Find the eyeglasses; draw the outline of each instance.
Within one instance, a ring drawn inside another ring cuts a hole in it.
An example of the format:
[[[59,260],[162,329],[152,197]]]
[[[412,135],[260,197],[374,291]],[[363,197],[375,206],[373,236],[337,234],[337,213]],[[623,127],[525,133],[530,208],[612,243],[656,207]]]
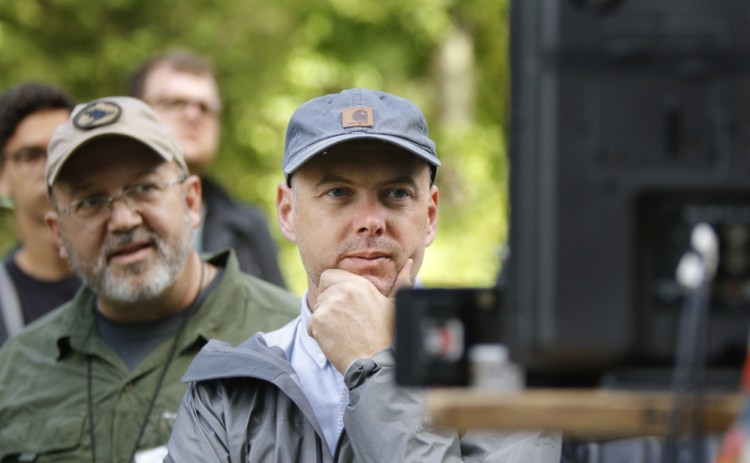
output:
[[[100,221],[108,217],[111,212],[113,204],[116,200],[120,200],[132,211],[139,211],[146,207],[161,203],[168,188],[174,185],[183,184],[188,177],[184,175],[177,179],[168,181],[139,183],[126,187],[119,196],[103,195],[94,195],[78,200],[71,201],[66,208],[56,208],[59,213],[69,215],[81,221]]]
[[[184,98],[174,97],[176,98],[162,98],[154,100],[150,103],[156,109],[174,113],[183,112],[188,107],[192,105],[196,106],[201,116],[212,118],[217,116],[220,111],[220,107],[217,105],[213,105],[208,102]]]
[[[47,157],[47,149],[39,147],[24,147],[4,158],[13,163],[20,176],[28,178],[33,178],[38,176],[43,173],[44,167]]]

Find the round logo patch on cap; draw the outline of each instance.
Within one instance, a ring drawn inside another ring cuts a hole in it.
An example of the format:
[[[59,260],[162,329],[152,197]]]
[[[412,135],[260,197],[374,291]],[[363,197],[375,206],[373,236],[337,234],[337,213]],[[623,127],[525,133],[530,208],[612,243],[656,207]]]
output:
[[[74,117],[73,122],[74,126],[83,130],[88,130],[112,124],[118,120],[122,112],[121,107],[115,102],[103,100],[105,101],[96,101],[91,103],[86,106]]]

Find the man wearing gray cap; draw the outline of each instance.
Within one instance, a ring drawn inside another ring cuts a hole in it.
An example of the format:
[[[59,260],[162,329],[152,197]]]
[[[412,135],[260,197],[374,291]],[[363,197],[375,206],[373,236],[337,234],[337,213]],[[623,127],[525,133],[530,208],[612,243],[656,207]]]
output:
[[[277,189],[277,214],[284,237],[297,244],[308,278],[308,288],[302,299],[300,315],[284,327],[269,333],[259,333],[236,348],[212,340],[192,363],[184,379],[192,383],[182,403],[168,446],[167,462],[270,462],[285,461],[346,462],[475,461],[508,462],[559,462],[560,438],[532,431],[500,435],[432,428],[424,415],[421,390],[400,388],[395,384],[392,346],[394,310],[392,298],[398,288],[413,285],[426,249],[435,238],[438,216],[438,190],[433,181],[440,165],[421,110],[407,100],[383,92],[353,89],[307,101],[293,114],[288,127],[283,165],[285,180]]]
[[[146,103],[130,97],[110,97],[77,106],[68,122],[58,128],[49,145],[45,174],[53,209],[45,217],[62,255],[85,283],[72,300],[18,334],[0,349],[0,461],[142,462],[161,461],[177,409],[186,387],[179,379],[193,358],[210,337],[237,344],[253,332],[278,328],[295,316],[300,301],[276,286],[241,273],[235,255],[228,251],[203,260],[194,248],[193,229],[200,224],[201,186],[198,178],[190,175],[176,140]]]

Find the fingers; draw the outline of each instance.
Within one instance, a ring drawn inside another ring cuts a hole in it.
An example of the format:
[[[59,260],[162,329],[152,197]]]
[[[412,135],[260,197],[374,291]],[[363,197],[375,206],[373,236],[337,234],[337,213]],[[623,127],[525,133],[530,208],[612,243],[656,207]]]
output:
[[[345,270],[333,268],[334,269],[327,269],[320,275],[319,294],[324,293],[329,288],[334,285],[342,282],[360,279],[366,280],[365,278]]]
[[[395,276],[388,294],[384,295],[368,278],[340,269],[327,269],[321,274],[319,288],[315,306],[310,310],[313,314],[307,324],[308,334],[315,339],[328,360],[342,373],[356,358],[368,358],[390,345],[393,338],[393,301],[390,297],[400,288],[410,286],[412,282],[413,259],[408,259]]]
[[[321,274],[319,286],[319,294],[323,293],[330,287],[341,282],[361,279],[366,281],[367,279],[362,276],[340,269],[327,269]],[[399,272],[390,290],[386,296],[389,297],[395,296],[396,291],[401,288],[412,286],[412,275],[413,259],[409,258]]]
[[[313,329],[314,319],[311,319],[309,323],[308,321],[307,327],[307,331],[308,335],[314,339],[315,339],[315,337]],[[310,309],[311,314],[314,314],[315,312],[321,304],[318,302],[311,308]]]

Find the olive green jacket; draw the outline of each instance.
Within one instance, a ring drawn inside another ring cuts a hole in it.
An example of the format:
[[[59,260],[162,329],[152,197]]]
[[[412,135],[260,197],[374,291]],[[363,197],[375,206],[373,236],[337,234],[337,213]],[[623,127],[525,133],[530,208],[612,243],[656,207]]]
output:
[[[155,391],[173,341],[169,338],[130,372],[120,358],[97,334],[94,312],[95,295],[84,286],[72,300],[26,328],[0,348],[0,461],[75,462],[92,462],[92,450],[88,414],[88,379],[91,379],[96,458],[98,462],[124,462],[129,458],[144,420],[144,414]],[[210,262],[226,269],[221,280],[188,322],[180,339],[177,356],[172,362],[156,399],[140,443],[140,450],[164,446],[168,440],[179,405],[187,386],[179,380],[195,356],[209,339],[220,339],[232,344],[238,344],[257,331],[269,331],[282,326],[298,314],[300,301],[283,289],[240,272],[234,253],[224,252],[213,257]],[[91,375],[87,373],[90,357]]]

